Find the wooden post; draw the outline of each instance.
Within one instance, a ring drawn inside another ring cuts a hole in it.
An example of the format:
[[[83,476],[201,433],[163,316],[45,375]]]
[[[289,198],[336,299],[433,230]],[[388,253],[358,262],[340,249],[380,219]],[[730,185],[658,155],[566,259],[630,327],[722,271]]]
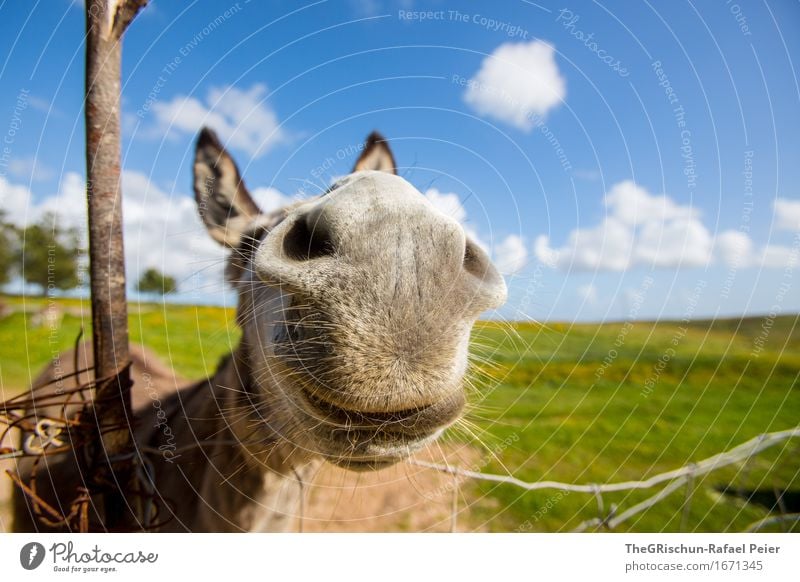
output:
[[[127,502],[121,489],[127,489],[130,479],[129,463],[113,463],[109,459],[131,450],[132,438],[129,425],[131,417],[127,311],[120,170],[120,92],[122,35],[138,11],[146,4],[147,0],[86,0],[86,87],[85,114],[90,277],[95,378],[115,378],[98,389],[95,413],[101,427],[116,426],[125,428],[108,431],[101,429],[103,451],[99,451],[97,462],[104,462],[111,471],[103,476],[119,484],[104,499],[107,529],[118,528],[126,519]]]

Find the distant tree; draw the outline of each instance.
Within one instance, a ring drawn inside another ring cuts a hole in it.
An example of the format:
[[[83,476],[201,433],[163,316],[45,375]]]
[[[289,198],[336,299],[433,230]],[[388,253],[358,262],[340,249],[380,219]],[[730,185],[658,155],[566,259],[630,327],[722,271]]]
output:
[[[55,289],[62,290],[72,289],[79,284],[78,265],[83,252],[80,243],[80,237],[77,229],[62,228],[54,214],[48,213],[37,223],[28,226],[21,230],[17,261],[22,267],[22,274],[25,281],[39,286],[43,295]]]
[[[160,295],[168,294],[177,290],[177,283],[175,278],[164,274],[155,268],[148,268],[141,275],[137,284],[137,290],[142,293],[150,293]]]
[[[16,227],[7,221],[6,213],[0,209],[0,285],[4,285],[10,281],[12,277],[16,263],[17,254],[18,234]]]

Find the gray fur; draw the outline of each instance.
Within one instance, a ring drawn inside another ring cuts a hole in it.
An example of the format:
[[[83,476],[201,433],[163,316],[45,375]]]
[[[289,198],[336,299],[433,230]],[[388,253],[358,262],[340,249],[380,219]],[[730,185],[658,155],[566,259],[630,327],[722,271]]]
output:
[[[376,469],[399,461],[436,439],[460,415],[465,400],[463,386],[470,330],[481,312],[498,307],[506,298],[505,284],[485,253],[467,237],[459,223],[437,211],[412,185],[394,174],[395,163],[384,139],[371,136],[358,165],[384,169],[357,171],[337,183],[327,194],[268,215],[258,213],[230,157],[213,134],[205,129],[198,142],[195,170],[196,194],[207,229],[216,240],[233,248],[227,275],[240,294],[236,318],[244,333],[236,352],[223,360],[213,378],[183,386],[142,350],[134,359],[137,426],[134,439],[153,464],[156,490],[173,505],[174,517],[165,531],[268,531],[287,528],[296,512],[302,483],[321,459],[356,470]],[[79,478],[73,458],[53,460],[49,474],[57,485],[41,491],[48,499],[68,498]],[[36,529],[23,498],[17,497],[16,530]],[[52,367],[41,380],[53,376]]]

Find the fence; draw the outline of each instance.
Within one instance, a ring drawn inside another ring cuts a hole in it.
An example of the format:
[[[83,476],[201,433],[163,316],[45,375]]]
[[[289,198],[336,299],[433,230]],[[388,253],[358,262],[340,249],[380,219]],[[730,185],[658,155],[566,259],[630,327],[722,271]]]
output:
[[[761,452],[791,439],[800,437],[800,426],[791,429],[762,434],[729,450],[705,459],[643,480],[601,484],[575,484],[551,481],[526,482],[510,475],[499,475],[461,469],[457,467],[418,460],[410,460],[412,464],[456,476],[511,485],[530,491],[545,490],[555,490],[594,495],[597,501],[598,517],[583,521],[573,531],[580,532],[599,527],[612,530],[633,517],[652,507],[682,487],[687,487],[687,501],[684,505],[683,524],[688,513],[695,480],[719,469],[738,463],[746,463]],[[606,512],[602,494],[607,493],[651,489],[663,484],[665,486],[645,500],[619,513],[619,508],[613,505]],[[771,516],[750,524],[745,531],[752,532],[777,523],[800,521],[800,513],[785,513],[778,516]],[[454,488],[451,527],[454,531],[457,509],[457,488]]]
[[[591,495],[596,499],[598,516],[581,522],[573,531],[579,532],[597,528],[612,530],[639,514],[652,507],[683,487],[687,490],[681,523],[684,530],[696,479],[718,470],[739,463],[747,464],[751,459],[766,450],[800,436],[800,426],[790,429],[762,434],[728,450],[694,463],[641,480],[612,483],[577,484],[553,481],[526,482],[511,475],[501,475],[463,469],[458,467],[415,459],[408,460],[410,464],[444,473],[456,477],[493,482],[517,487],[529,491],[550,490]],[[46,451],[52,454],[70,446],[61,441],[63,431],[71,425],[79,426],[80,418],[41,419],[31,424],[30,413],[21,415],[16,412],[31,408],[33,401],[24,396],[0,404],[0,424],[7,424],[4,434],[11,428],[27,428],[31,434],[20,448],[13,447],[0,449],[0,460],[28,456],[40,458]],[[606,510],[603,494],[628,491],[653,489],[663,486],[648,498],[622,511],[614,503]],[[37,506],[50,516],[47,521],[54,523],[69,523],[83,515],[79,529],[86,530],[86,492],[80,492],[75,501],[80,503],[80,512],[73,506],[71,515],[64,515],[40,502]],[[758,531],[770,525],[800,521],[800,513],[784,512],[780,515],[770,516],[750,524],[745,531]],[[454,486],[451,513],[451,530],[455,531],[459,488]],[[84,403],[84,393],[94,387],[91,382],[71,391]],[[14,481],[36,500],[35,493],[15,476]]]

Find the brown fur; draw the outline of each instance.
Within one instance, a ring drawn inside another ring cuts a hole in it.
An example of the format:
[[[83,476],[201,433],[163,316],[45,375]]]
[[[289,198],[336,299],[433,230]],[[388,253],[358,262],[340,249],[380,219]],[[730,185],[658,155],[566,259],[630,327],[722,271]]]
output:
[[[280,447],[275,447],[266,465],[260,471],[249,468],[252,458],[238,440],[222,411],[244,404],[247,398],[227,388],[239,385],[238,378],[248,376],[242,364],[231,355],[223,358],[215,376],[193,384],[176,377],[155,355],[139,346],[131,345],[134,405],[136,418],[135,439],[140,452],[151,461],[161,505],[170,507],[172,519],[161,531],[247,531],[251,529],[282,530],[290,526],[292,501],[296,502],[300,486],[292,469],[280,456]],[[60,455],[54,458],[46,457],[37,480],[39,494],[54,507],[67,507],[79,485],[84,483],[77,461],[72,455]],[[16,490],[14,507],[14,531],[52,531],[35,520],[26,497]],[[63,376],[72,372],[74,355],[71,351],[61,355],[59,362],[50,364],[33,384],[35,388],[56,378],[56,367]],[[92,363],[90,344],[84,344],[79,351],[80,368]],[[78,386],[73,379],[66,379],[59,385],[52,383],[45,393]],[[38,410],[41,418],[60,414],[60,406]],[[102,508],[92,506],[92,523],[102,523]],[[30,459],[19,463],[17,470],[26,477],[31,465]],[[280,502],[288,512],[278,512],[271,505]],[[134,531],[142,526],[132,522],[127,526]],[[81,380],[87,381],[92,374],[83,374]],[[235,474],[237,478],[231,481],[225,478]],[[273,443],[260,443],[264,448]]]

